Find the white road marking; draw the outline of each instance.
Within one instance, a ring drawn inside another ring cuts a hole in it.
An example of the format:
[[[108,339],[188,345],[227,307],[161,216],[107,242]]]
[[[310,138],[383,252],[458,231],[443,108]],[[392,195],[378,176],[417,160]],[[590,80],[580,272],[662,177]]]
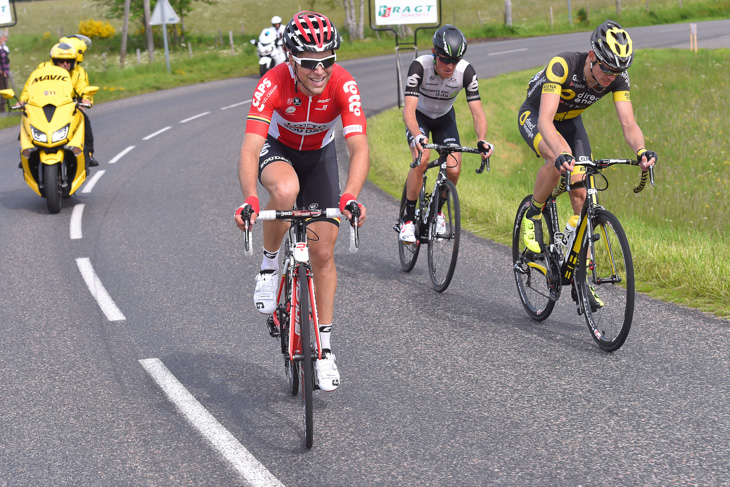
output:
[[[76,262],[84,280],[92,295],[94,297],[109,321],[125,321],[125,317],[116,305],[106,290],[96,274],[90,261],[88,258],[77,258]]]
[[[90,193],[93,189],[95,185],[101,177],[105,172],[105,170],[99,170],[86,184],[83,190],[82,189],[82,193]]]
[[[172,128],[171,126],[168,126],[164,128],[147,136],[142,139],[145,140],[145,141],[151,139],[156,136]]]
[[[82,217],[85,204],[76,204],[73,209],[70,221],[70,239],[82,239]]]
[[[121,152],[114,157],[114,158],[109,161],[109,164],[113,164],[120,160],[120,159],[136,147],[134,146],[129,146]]]
[[[251,103],[251,99],[246,101],[230,105],[223,107],[220,108],[220,110],[224,110],[244,105]]]
[[[210,114],[209,110],[208,112],[204,112],[193,116],[186,119],[180,121],[181,124],[204,116]]]
[[[493,53],[489,53],[488,56],[493,56],[507,54],[529,50],[526,48],[519,48],[521,49],[516,49],[498,52]]]
[[[159,359],[155,358],[139,360],[141,364],[160,387],[166,396],[180,412],[214,447],[252,487],[283,487],[282,483],[275,477],[226,429],[214,418],[176,378]]]

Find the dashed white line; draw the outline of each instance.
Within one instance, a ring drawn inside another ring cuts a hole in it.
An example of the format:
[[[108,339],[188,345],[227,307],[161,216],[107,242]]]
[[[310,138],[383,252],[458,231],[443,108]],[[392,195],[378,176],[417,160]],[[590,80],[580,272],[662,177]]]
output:
[[[204,112],[193,116],[186,119],[180,121],[179,123],[185,123],[193,120],[207,115],[211,113],[211,112],[207,111],[209,112]]]
[[[105,170],[99,170],[86,184],[83,190],[82,189],[82,193],[90,193],[93,189],[95,185],[101,177],[105,172]]]
[[[125,317],[116,305],[96,274],[90,261],[88,258],[77,258],[76,263],[83,278],[93,297],[94,297],[109,321],[125,321]]]
[[[528,48],[519,48],[521,49],[516,49],[498,52],[493,53],[489,53],[488,56],[494,56],[498,55],[509,54],[517,52],[520,52],[528,50]]]
[[[159,386],[167,397],[190,423],[195,428],[212,444],[244,479],[253,487],[283,487],[282,483],[275,477],[226,429],[214,418],[157,358],[138,360]]]
[[[226,106],[225,107],[221,107],[220,110],[224,110],[228,109],[233,108],[251,103],[251,100],[247,100],[242,102]]]
[[[73,209],[70,221],[70,239],[82,239],[82,217],[85,204],[76,204]]]
[[[134,146],[129,146],[109,161],[109,164],[113,164],[120,160],[123,157],[128,153],[136,147]]]
[[[168,126],[143,138],[144,141],[151,139],[156,136],[167,131],[168,130],[172,128],[171,126]]]

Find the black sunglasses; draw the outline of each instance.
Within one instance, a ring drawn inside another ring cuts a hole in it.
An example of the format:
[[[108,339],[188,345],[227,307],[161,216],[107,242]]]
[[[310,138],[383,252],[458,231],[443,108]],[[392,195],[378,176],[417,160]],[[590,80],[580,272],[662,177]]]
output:
[[[601,71],[607,75],[614,76],[620,76],[622,75],[624,71],[614,71],[609,69],[605,67],[598,61],[596,61],[596,65],[597,63],[601,70]]]
[[[462,59],[458,58],[446,58],[439,55],[437,55],[437,58],[443,63],[449,65],[454,64],[456,64]]]
[[[291,56],[294,61],[302,67],[306,69],[314,71],[321,65],[323,69],[327,69],[334,65],[336,61],[336,54],[321,59],[305,58],[300,58],[292,54]]]

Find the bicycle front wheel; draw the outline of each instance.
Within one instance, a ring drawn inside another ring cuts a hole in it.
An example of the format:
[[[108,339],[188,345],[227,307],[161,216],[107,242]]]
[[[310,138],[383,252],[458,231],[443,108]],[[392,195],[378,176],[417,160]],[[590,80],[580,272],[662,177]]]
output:
[[[583,246],[579,257],[576,277],[582,305],[585,311],[585,318],[594,340],[604,350],[611,352],[620,348],[626,340],[632,323],[635,299],[635,288],[633,262],[627,237],[616,216],[605,210],[597,210],[593,222],[593,241]]]
[[[529,251],[525,246],[523,240],[523,218],[530,205],[532,194],[524,198],[519,206],[513,227],[512,249],[513,259],[513,270],[519,296],[524,308],[530,317],[537,321],[542,321],[549,317],[555,307],[555,301],[550,299],[550,285],[548,277],[548,268],[549,264],[544,254],[537,255]],[[552,206],[545,210],[545,219],[551,218],[550,214]],[[544,231],[544,237],[550,231]]]
[[[416,231],[417,235],[416,243],[412,244],[407,244],[398,239],[398,246],[400,263],[403,270],[409,273],[414,267],[417,260],[420,248],[420,240],[418,237],[418,231]],[[407,187],[405,183],[404,186],[400,206],[399,218],[403,218],[406,212],[406,191]],[[418,226],[418,222],[414,222],[414,223]]]
[[[458,195],[454,183],[446,179],[436,190],[434,195],[432,195],[433,207],[429,221],[428,252],[428,261],[429,273],[433,288],[439,292],[445,291],[451,282],[457,262],[460,238],[460,211]]]
[[[300,326],[300,331],[302,350],[302,360],[300,368],[300,373],[303,409],[304,429],[304,445],[306,449],[311,449],[313,442],[313,406],[312,397],[314,380],[313,369],[313,357],[312,334],[310,328],[310,320],[309,315],[310,309],[309,298],[308,281],[306,275],[306,268],[302,266],[298,270],[299,302]]]

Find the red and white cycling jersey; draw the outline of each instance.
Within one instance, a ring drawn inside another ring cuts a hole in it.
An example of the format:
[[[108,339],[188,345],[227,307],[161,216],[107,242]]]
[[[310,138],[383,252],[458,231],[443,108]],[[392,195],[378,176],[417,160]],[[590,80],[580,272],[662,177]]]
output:
[[[265,137],[270,135],[289,147],[298,150],[318,150],[334,140],[334,128],[340,116],[342,120],[344,138],[366,133],[366,121],[361,105],[359,90],[352,76],[343,68],[336,63],[333,67],[332,74],[322,94],[312,97],[304,95],[300,90],[296,90],[296,80],[293,70],[289,64],[280,64],[269,71],[260,81],[254,93],[246,124],[246,133],[254,133]]]

